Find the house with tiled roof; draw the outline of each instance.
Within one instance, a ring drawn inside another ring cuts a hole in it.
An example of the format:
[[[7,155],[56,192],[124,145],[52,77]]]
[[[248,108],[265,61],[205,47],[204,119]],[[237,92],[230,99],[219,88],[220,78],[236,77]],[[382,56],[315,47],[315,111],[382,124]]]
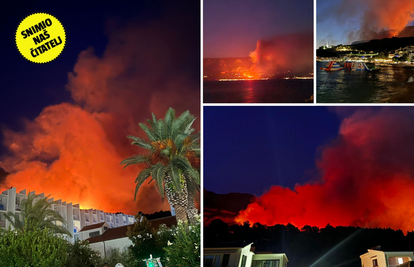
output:
[[[132,245],[131,241],[127,235],[128,227],[132,227],[131,225],[127,225],[119,227],[113,228],[105,228],[105,224],[97,224],[94,228],[93,225],[82,228],[81,233],[83,232],[82,236],[91,236],[82,240],[87,240],[93,250],[99,251],[102,257],[109,256],[114,249],[118,249],[121,251]],[[176,218],[177,217],[173,216],[166,217],[152,220],[149,221],[153,229],[158,229],[161,224],[164,224],[168,227],[170,227],[177,224]],[[99,235],[97,234],[99,231]]]

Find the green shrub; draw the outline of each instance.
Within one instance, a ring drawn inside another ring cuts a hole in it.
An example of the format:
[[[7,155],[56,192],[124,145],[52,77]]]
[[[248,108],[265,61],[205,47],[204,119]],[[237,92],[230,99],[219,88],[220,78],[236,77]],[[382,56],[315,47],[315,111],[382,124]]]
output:
[[[191,224],[187,222],[183,222],[179,221],[177,227],[172,235],[172,240],[167,240],[167,247],[165,247],[167,263],[166,266],[169,267],[183,267],[190,266],[188,267],[200,266],[200,235],[201,225],[200,218],[201,217],[197,216],[196,223]]]
[[[78,240],[73,244],[68,243],[67,248],[68,258],[65,266],[70,267],[74,267],[83,266],[87,267],[92,266],[102,266],[102,261],[100,253],[90,248],[88,241],[80,241]]]
[[[133,267],[137,266],[138,262],[134,257],[132,253],[129,249],[126,249],[121,252],[120,253],[119,249],[114,249],[113,251],[112,249],[110,256],[104,258],[103,263],[108,263],[110,267],[111,266],[115,266],[117,263],[121,263],[126,267]]]
[[[0,266],[11,266],[30,267],[34,266],[39,267],[64,267],[67,259],[67,253],[66,249],[67,245],[67,241],[61,237],[55,235],[48,229],[33,228],[29,232],[26,225],[23,231],[19,230],[15,231],[10,229],[3,232],[0,236]]]
[[[127,234],[129,238],[133,244],[130,248],[133,255],[136,260],[137,260],[138,266],[146,266],[143,260],[149,258],[151,254],[155,258],[161,257],[161,262],[165,262],[165,252],[164,247],[171,234],[171,230],[166,227],[165,225],[161,225],[159,232],[153,229],[150,222],[143,216],[137,214],[135,224],[129,228]]]

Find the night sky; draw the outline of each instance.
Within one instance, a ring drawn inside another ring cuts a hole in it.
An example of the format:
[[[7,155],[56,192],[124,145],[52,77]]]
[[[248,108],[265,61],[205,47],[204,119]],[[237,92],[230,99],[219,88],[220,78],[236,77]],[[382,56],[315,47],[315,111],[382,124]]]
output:
[[[317,177],[317,172],[315,166],[316,159],[320,147],[327,144],[337,136],[341,120],[339,116],[326,107],[296,107],[204,107],[204,187],[208,190],[218,193],[240,192],[260,195],[272,185],[278,185],[293,188],[296,183],[303,183]]]
[[[261,0],[257,1],[249,0],[234,1],[210,0],[204,2],[204,51],[203,58],[231,57],[248,57],[249,53],[255,50],[257,41],[264,38],[269,38],[280,35],[313,32],[313,1],[309,0],[294,0],[290,1],[274,0]]]
[[[175,108],[177,116],[187,110],[199,118],[200,108],[200,3],[196,1],[150,1],[108,2],[100,1],[72,1],[65,4],[58,1],[27,1],[23,3],[3,0],[0,5],[0,25],[2,57],[0,61],[0,87],[2,94],[0,98],[0,167],[10,173],[6,181],[0,181],[0,188],[15,186],[18,191],[25,189],[49,193],[56,199],[60,198],[80,204],[84,207],[102,208],[112,212],[120,211],[133,214],[140,210],[146,213],[169,209],[168,202],[162,202],[152,184],[145,187],[133,203],[134,179],[142,166],[123,170],[119,164],[122,159],[143,152],[132,146],[126,135],[145,136],[137,124],[151,117],[151,112],[162,118],[169,107]],[[15,32],[20,22],[27,16],[37,12],[47,13],[57,18],[66,30],[66,44],[62,54],[51,62],[44,64],[36,64],[24,59],[15,46]],[[198,129],[200,120],[193,125]]]
[[[2,59],[0,63],[1,74],[0,85],[2,96],[0,100],[0,125],[6,126],[15,130],[21,130],[22,124],[21,119],[26,118],[31,120],[35,118],[45,106],[56,104],[72,100],[69,93],[65,88],[68,78],[68,72],[72,71],[80,52],[90,47],[94,49],[97,56],[102,56],[108,43],[107,29],[109,25],[113,23],[122,25],[133,19],[144,26],[154,20],[160,19],[170,7],[163,1],[128,1],[119,6],[113,3],[105,4],[105,1],[75,1],[65,5],[55,1],[26,1],[24,5],[11,1],[3,1],[0,5],[1,14],[0,19],[0,32],[4,39],[0,43],[0,48],[2,52]],[[16,48],[14,37],[18,25],[25,17],[36,12],[43,12],[48,13],[58,18],[65,28],[67,37],[67,43],[62,53],[58,58],[47,64],[34,64],[23,58]],[[194,6],[188,5],[182,4],[178,7],[183,9],[183,13],[189,14],[194,13]],[[196,19],[198,13],[191,16]]]

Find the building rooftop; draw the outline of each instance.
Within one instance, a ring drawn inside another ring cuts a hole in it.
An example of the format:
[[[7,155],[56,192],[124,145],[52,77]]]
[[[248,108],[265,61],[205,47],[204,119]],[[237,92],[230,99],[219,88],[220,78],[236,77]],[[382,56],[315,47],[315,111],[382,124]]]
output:
[[[99,236],[97,236],[91,237],[87,239],[89,243],[93,243],[106,241],[116,239],[127,237],[127,235],[128,227],[133,225],[125,225],[127,226],[123,226],[115,228],[108,229],[106,232]],[[158,229],[161,224],[165,224],[167,227],[171,227],[172,225],[176,225],[177,222],[175,216],[168,216],[170,217],[161,218],[149,221],[151,224],[152,228],[157,229]],[[87,226],[81,229],[84,231],[84,228],[89,227],[91,226]]]
[[[80,232],[85,231],[91,230],[92,229],[101,228],[105,223],[106,222],[101,222],[101,223],[89,225],[82,228]]]
[[[238,248],[243,248],[250,244],[252,244],[252,242],[247,242],[236,241],[232,242],[219,242],[215,243],[207,244],[204,245],[204,248],[227,248],[231,249]]]

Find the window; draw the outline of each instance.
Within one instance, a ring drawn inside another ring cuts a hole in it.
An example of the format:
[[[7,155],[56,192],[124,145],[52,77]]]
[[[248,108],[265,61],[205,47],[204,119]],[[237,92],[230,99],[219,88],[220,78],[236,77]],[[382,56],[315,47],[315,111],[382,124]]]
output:
[[[279,267],[280,265],[280,261],[278,260],[255,260],[254,259],[252,267]]]
[[[246,266],[247,256],[246,255],[242,255],[242,258],[241,267],[245,267]]]
[[[227,267],[228,265],[229,254],[225,254],[224,256],[219,254],[220,255],[204,255],[204,267],[220,267],[222,266]],[[227,256],[227,263],[225,263],[226,259]],[[225,265],[222,264],[227,264]],[[223,257],[223,261],[222,259]]]
[[[377,259],[374,259],[372,260],[373,266],[374,267],[378,266],[378,262]]]
[[[228,267],[229,262],[230,254],[224,254],[222,264],[221,262],[221,267]]]
[[[215,255],[214,261],[213,264],[214,267],[220,267],[221,259],[221,255]]]
[[[403,258],[398,258],[398,264],[403,264],[404,263]]]
[[[100,235],[99,231],[93,231],[95,232],[90,232],[89,235],[89,237],[99,236]]]
[[[6,220],[2,213],[0,213],[0,227],[5,228],[6,226]]]
[[[214,259],[214,255],[204,255],[204,266],[207,267],[212,267]]]

